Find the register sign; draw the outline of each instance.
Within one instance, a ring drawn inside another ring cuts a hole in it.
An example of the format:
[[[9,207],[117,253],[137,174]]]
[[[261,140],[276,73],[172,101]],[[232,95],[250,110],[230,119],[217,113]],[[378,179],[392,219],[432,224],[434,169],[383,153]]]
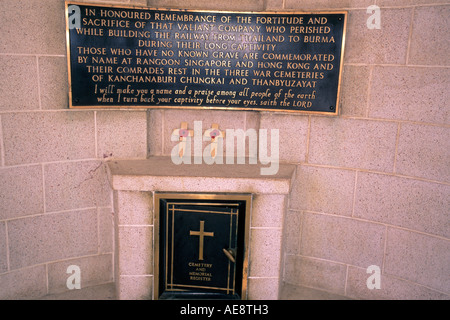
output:
[[[94,5],[83,3],[66,2],[67,50],[69,74],[69,102],[71,108],[181,108],[301,112],[338,113],[340,81],[341,77],[347,12],[266,12],[262,13],[201,11]]]

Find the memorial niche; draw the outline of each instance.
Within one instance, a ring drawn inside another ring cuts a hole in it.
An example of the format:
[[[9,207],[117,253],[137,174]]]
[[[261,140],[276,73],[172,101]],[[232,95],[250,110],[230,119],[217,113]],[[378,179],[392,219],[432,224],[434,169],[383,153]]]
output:
[[[260,13],[218,12],[153,9],[66,3],[67,41],[71,108],[178,108],[304,112],[316,112],[334,115],[338,113],[339,92],[347,13],[343,12],[295,13]],[[78,19],[77,27],[72,26],[70,22]],[[71,10],[75,5],[78,10]]]
[[[155,298],[163,299],[246,299],[248,259],[247,258],[248,235],[251,195],[171,194],[163,194],[155,193],[155,216],[159,227],[155,268]]]

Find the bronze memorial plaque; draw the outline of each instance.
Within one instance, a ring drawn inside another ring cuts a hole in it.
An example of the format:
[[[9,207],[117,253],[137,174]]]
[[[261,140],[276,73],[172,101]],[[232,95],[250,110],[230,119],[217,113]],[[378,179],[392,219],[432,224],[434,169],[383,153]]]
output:
[[[339,94],[345,38],[347,12],[229,12],[181,10],[98,5],[66,2],[66,12],[67,51],[69,74],[69,103],[71,108],[173,108],[308,112],[337,115],[339,107]]]
[[[155,278],[154,290],[156,299],[246,299],[248,260],[248,236],[251,201],[251,195],[185,194],[171,194],[155,193],[155,228],[160,231],[155,234]]]

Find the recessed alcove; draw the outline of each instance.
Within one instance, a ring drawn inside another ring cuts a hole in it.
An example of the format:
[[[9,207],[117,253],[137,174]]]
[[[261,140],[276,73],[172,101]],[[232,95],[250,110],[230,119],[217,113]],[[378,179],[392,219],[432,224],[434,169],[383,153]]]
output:
[[[158,232],[155,217],[153,202],[155,192],[213,193],[222,194],[251,194],[253,198],[251,212],[248,242],[248,257],[247,293],[245,299],[275,299],[279,298],[283,223],[287,201],[295,166],[281,164],[276,175],[266,176],[260,174],[261,165],[245,164],[226,165],[189,164],[174,165],[170,157],[152,157],[145,160],[122,160],[108,162],[110,183],[114,191],[115,233],[115,275],[117,299],[155,299],[154,292],[155,258],[155,236]]]

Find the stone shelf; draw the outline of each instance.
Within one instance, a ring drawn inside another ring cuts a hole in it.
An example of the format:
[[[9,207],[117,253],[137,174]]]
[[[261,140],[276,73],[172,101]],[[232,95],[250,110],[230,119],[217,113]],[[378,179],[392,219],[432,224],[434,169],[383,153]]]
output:
[[[216,164],[212,165],[204,164],[185,164],[175,165],[169,157],[154,157],[144,160],[120,160],[108,162],[111,185],[114,190],[186,192],[242,192],[272,194],[289,194],[291,179],[295,169],[295,165],[280,164],[276,175],[261,175],[261,168],[266,166],[259,164],[248,164],[248,158],[245,164]]]

